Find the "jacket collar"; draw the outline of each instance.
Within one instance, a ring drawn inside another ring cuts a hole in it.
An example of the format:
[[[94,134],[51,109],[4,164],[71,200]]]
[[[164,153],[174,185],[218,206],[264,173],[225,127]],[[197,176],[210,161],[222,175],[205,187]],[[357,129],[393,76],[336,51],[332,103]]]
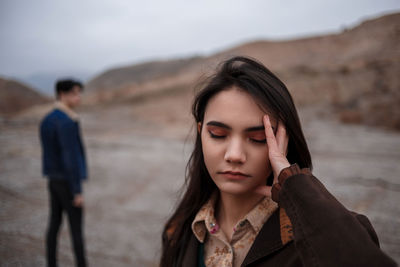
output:
[[[254,242],[242,264],[243,267],[280,249],[293,240],[294,238],[292,225],[284,209],[280,207],[279,209],[274,212],[269,219],[264,225],[258,234]]]
[[[54,105],[54,108],[64,112],[66,114],[73,120],[75,121],[79,121],[79,115],[74,111],[62,102],[60,101],[56,101]]]
[[[188,243],[184,252],[178,260],[178,264],[175,266],[197,266],[198,259],[199,255],[198,256],[200,242],[198,240],[193,233],[190,236]]]

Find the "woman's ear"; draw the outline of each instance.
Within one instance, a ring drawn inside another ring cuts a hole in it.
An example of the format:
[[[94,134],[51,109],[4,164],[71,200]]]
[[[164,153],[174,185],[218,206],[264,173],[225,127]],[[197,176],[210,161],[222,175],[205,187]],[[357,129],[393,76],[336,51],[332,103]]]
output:
[[[202,124],[203,123],[199,122],[197,124],[197,130],[200,135],[201,133],[201,128]]]

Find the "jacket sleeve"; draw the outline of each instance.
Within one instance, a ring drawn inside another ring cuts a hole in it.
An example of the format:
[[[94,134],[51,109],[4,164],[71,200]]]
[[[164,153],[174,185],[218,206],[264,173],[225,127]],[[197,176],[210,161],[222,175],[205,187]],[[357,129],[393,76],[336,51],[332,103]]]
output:
[[[309,173],[298,173],[288,177],[281,185],[278,202],[286,211],[293,225],[295,246],[305,266],[396,266],[396,263],[383,252],[379,247],[378,239],[374,230],[367,217],[349,211],[331,194],[327,190],[319,180]]]
[[[59,136],[62,158],[64,168],[68,178],[71,190],[73,195],[78,194],[82,192],[80,175],[79,172],[79,160],[80,154],[79,134],[78,129],[74,122],[67,121],[60,124],[58,136]]]

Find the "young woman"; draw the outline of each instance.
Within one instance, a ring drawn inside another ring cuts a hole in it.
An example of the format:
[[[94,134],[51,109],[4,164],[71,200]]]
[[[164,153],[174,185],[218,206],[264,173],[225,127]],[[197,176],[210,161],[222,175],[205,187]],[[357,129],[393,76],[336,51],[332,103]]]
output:
[[[249,58],[235,57],[225,62],[195,98],[192,111],[197,124],[197,133],[194,149],[187,165],[186,191],[172,216],[166,224],[163,233],[161,266],[343,266],[395,266],[394,262],[379,249],[378,239],[368,219],[364,216],[349,211],[339,203],[311,173],[312,164],[310,155],[292,99],[285,85],[263,65]]]

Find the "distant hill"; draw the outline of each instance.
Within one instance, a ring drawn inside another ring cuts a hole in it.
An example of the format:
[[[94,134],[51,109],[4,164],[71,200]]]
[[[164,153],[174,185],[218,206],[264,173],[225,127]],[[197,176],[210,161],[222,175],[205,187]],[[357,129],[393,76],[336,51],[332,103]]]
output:
[[[204,59],[200,57],[193,57],[193,58],[146,62],[141,64],[109,70],[97,76],[86,84],[85,89],[88,93],[87,99],[89,103],[107,102],[112,101],[124,100],[152,93],[175,88],[191,87],[194,81],[201,73],[198,68],[204,64]]]
[[[383,126],[396,129],[400,129],[400,75],[400,13],[397,13],[366,21],[351,29],[347,29],[340,33],[294,40],[278,41],[257,41],[248,43],[217,53],[212,56],[150,62],[126,67],[113,69],[99,75],[87,83],[88,94],[87,103],[97,103],[126,101],[130,99],[142,99],[147,95],[166,95],[170,92],[185,91],[191,91],[199,79],[214,69],[218,62],[236,55],[244,55],[256,58],[277,74],[286,83],[294,98],[296,103],[301,106],[318,105],[332,108],[336,115],[343,121]]]
[[[17,81],[12,80],[8,79],[0,78],[0,116],[7,116],[12,115],[25,109],[32,107],[32,106],[41,104],[48,103],[50,100],[33,89]]]

